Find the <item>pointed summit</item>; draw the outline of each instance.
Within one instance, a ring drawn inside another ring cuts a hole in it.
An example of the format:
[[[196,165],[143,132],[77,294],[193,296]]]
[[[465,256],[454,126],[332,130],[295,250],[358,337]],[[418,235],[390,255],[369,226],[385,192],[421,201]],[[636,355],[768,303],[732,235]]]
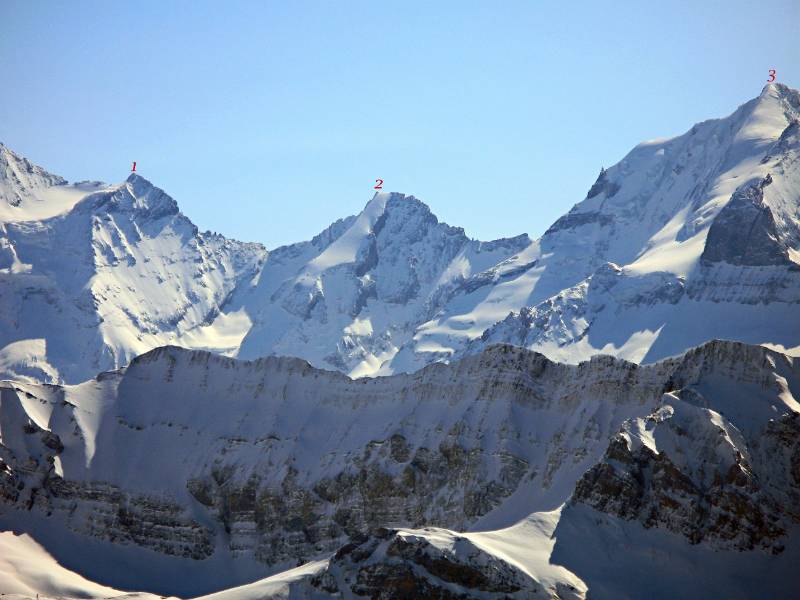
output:
[[[131,197],[133,207],[138,213],[146,215],[152,219],[179,214],[179,209],[177,203],[174,199],[161,189],[153,185],[148,179],[135,172],[129,175],[124,185]]]
[[[136,197],[142,195],[154,188],[157,189],[148,179],[133,171],[126,179],[126,183]]]
[[[764,86],[760,95],[744,105],[731,116],[734,126],[738,131],[734,139],[735,143],[753,144],[758,147],[775,142],[790,123],[800,117],[800,93],[783,84],[775,83],[770,83]],[[736,150],[747,152],[745,148]]]
[[[771,83],[767,83],[762,89],[759,98],[768,96],[776,98],[783,98],[789,100],[790,102],[800,97],[800,92],[782,83],[775,82]]]
[[[759,97],[771,96],[776,97],[781,94],[781,88],[786,88],[786,86],[778,83],[767,83],[762,89],[761,94],[760,92]]]

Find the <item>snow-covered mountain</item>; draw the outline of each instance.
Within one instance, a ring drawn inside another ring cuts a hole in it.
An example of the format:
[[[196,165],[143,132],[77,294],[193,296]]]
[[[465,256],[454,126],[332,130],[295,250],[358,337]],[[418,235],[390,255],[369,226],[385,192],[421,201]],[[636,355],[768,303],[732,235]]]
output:
[[[536,245],[537,272],[523,307],[486,330],[468,345],[468,352],[498,340],[523,345],[570,362],[600,351],[645,363],[680,352],[707,339],[722,338],[769,344],[796,354],[800,337],[800,135],[800,94],[782,85],[770,85],[727,118],[700,123],[682,136],[640,144],[618,164],[602,172],[585,199],[552,226]]]
[[[723,119],[703,122],[678,138],[642,143],[616,165],[603,171],[584,199],[533,243],[523,236],[488,244],[468,243],[464,235],[436,222],[425,207],[409,197],[379,195],[329,248],[306,255],[291,247],[291,260],[269,256],[255,298],[243,301],[255,323],[242,344],[239,356],[253,358],[268,352],[301,356],[320,366],[333,367],[354,375],[413,371],[433,361],[448,360],[499,342],[519,344],[565,361],[576,362],[600,352],[648,363],[717,337],[766,344],[793,352],[800,351],[800,237],[800,94],[781,85],[767,85],[761,95]]]
[[[136,358],[128,367],[70,387],[10,381],[0,384],[0,529],[16,534],[0,538],[9,555],[0,568],[19,590],[44,588],[40,571],[20,568],[24,555],[59,563],[57,574],[91,597],[102,597],[83,577],[114,588],[189,596],[249,582],[217,598],[437,597],[442,598],[586,598],[707,598],[794,598],[800,591],[796,565],[800,548],[800,363],[784,354],[758,346],[715,340],[675,358],[644,366],[605,356],[575,365],[554,363],[540,354],[511,346],[496,346],[448,365],[434,364],[414,373],[358,380],[312,367],[300,359],[271,357],[249,362],[167,346]]]
[[[299,356],[320,367],[335,368],[354,376],[393,373],[392,361],[399,348],[415,343],[414,337],[423,325],[459,302],[459,295],[467,289],[494,284],[497,266],[525,249],[531,242],[526,235],[489,242],[469,240],[463,230],[439,222],[426,205],[413,197],[394,193],[378,193],[359,216],[335,224],[311,242],[280,248],[270,253],[256,286],[243,292],[232,306],[247,312],[255,323],[244,339],[239,352],[241,358],[254,358],[268,354]],[[416,366],[422,366],[438,357],[434,352]]]
[[[181,213],[173,199],[134,173],[123,184],[108,186],[94,181],[69,185],[0,145],[0,362],[0,375],[51,381],[80,381],[99,371],[120,366],[153,347],[171,343],[223,351],[235,351],[250,324],[246,315],[220,312],[235,287],[257,276],[267,252],[259,244],[241,244],[208,232],[202,233]]]
[[[577,362],[600,352],[647,364],[717,337],[767,345],[794,355],[800,350],[800,93],[772,83],[726,118],[702,122],[679,137],[642,143],[617,164],[602,172],[586,197],[535,242],[525,235],[488,242],[470,240],[461,229],[442,224],[417,198],[393,193],[378,193],[360,214],[338,221],[311,240],[267,252],[258,244],[244,244],[198,231],[163,192],[135,174],[121,185],[69,184],[0,146],[0,375],[73,383],[128,363],[132,357],[160,345],[174,344],[248,358],[270,355],[295,356],[355,376],[411,372],[432,362],[452,360],[499,342],[525,346],[562,361]]]

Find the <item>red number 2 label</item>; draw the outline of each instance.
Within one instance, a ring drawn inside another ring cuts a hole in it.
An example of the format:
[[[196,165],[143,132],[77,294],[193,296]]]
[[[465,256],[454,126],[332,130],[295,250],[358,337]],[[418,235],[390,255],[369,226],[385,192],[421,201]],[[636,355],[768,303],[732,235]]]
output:
[[[382,189],[383,180],[381,179],[377,179],[375,180],[376,184],[374,187],[374,189],[378,190]]]
[[[136,161],[134,161],[132,165],[132,172],[135,172],[136,170]]]
[[[769,83],[774,82],[776,79],[776,71],[775,69],[771,69],[767,72],[769,73],[769,77],[767,81]]]

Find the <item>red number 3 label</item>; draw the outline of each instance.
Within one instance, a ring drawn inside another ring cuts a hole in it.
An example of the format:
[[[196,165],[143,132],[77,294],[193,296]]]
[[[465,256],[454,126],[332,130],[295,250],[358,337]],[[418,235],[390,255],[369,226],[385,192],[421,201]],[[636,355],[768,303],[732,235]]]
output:
[[[374,187],[374,189],[378,190],[382,189],[383,180],[381,179],[377,179],[375,180],[376,184]]]
[[[775,69],[771,69],[767,72],[769,73],[769,77],[767,81],[769,83],[774,82],[776,79],[776,71]]]

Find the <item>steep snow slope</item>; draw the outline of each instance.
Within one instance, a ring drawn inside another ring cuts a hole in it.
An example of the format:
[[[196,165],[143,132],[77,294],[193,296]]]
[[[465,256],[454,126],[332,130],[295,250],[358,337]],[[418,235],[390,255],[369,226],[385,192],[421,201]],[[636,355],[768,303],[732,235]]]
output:
[[[134,173],[122,185],[110,186],[95,183],[69,185],[0,146],[0,189],[6,200],[0,219],[0,370],[3,374],[51,381],[84,379],[99,370],[114,368],[157,345],[173,342],[223,352],[236,350],[250,323],[246,315],[234,312],[220,315],[220,310],[236,285],[255,276],[266,254],[261,246],[229,241],[220,236],[198,232],[169,196]]]
[[[330,559],[296,581],[322,594],[385,580],[384,575],[406,571],[412,585],[440,587],[445,572],[454,588],[486,587],[487,597],[501,597],[509,584],[524,598],[536,591],[581,597],[597,576],[580,558],[580,548],[563,550],[563,562],[551,561],[553,527],[578,527],[587,509],[617,520],[642,528],[645,552],[655,529],[677,548],[695,544],[729,553],[753,553],[753,564],[784,572],[796,550],[792,534],[800,520],[800,429],[800,364],[764,347],[713,341],[680,357],[643,367],[605,356],[577,365],[555,364],[541,355],[500,345],[450,365],[432,365],[414,374],[353,381],[338,373],[317,370],[297,358],[269,358],[248,362],[175,348],[160,348],[136,359],[127,368],[72,387],[6,381],[0,388],[0,527],[32,535],[65,567],[110,586],[189,596],[256,579],[305,561]],[[496,563],[500,579],[482,569]]]
[[[134,594],[128,595],[121,591],[94,583],[75,573],[69,571],[57,563],[40,544],[26,534],[18,535],[7,531],[0,533],[0,593],[8,600],[41,598],[43,600],[50,598],[75,598],[90,599],[125,598],[129,599],[154,600],[161,597],[150,594]]]

